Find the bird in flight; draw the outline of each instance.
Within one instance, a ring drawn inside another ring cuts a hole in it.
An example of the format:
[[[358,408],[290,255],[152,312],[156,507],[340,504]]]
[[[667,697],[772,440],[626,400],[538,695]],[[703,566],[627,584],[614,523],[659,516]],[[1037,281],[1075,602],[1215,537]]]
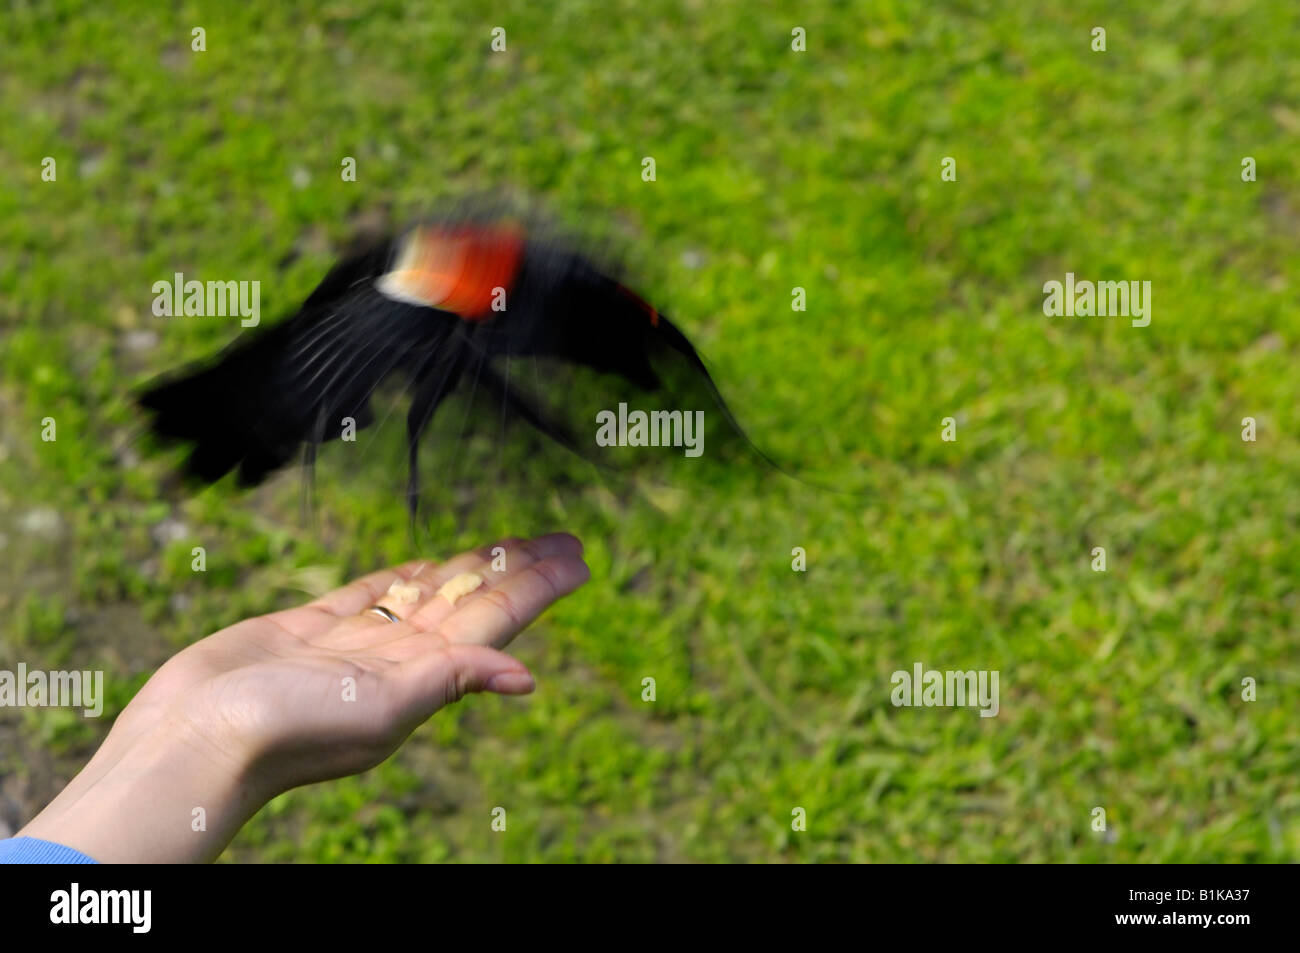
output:
[[[319,445],[376,422],[371,400],[384,380],[399,378],[409,396],[406,424],[408,466],[407,505],[414,519],[420,495],[420,440],[440,406],[457,391],[491,400],[504,420],[518,420],[587,459],[597,459],[594,422],[586,434],[566,401],[576,400],[570,388],[537,371],[540,366],[584,367],[606,383],[602,405],[613,408],[628,384],[633,391],[673,399],[684,414],[708,410],[724,432],[770,463],[743,433],[696,350],[676,324],[583,253],[545,229],[528,229],[512,216],[424,219],[400,233],[366,244],[336,264],[295,313],[275,325],[247,333],[214,358],[150,384],[138,397],[158,438],[190,445],[184,473],[202,483],[213,483],[234,470],[241,486],[257,485],[302,452],[309,468]],[[534,366],[530,383],[520,371],[522,358]]]

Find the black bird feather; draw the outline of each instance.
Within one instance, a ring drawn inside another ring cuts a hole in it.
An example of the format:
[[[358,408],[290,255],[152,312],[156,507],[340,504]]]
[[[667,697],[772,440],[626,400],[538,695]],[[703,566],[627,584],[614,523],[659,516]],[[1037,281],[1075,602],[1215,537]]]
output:
[[[579,438],[561,392],[551,404],[510,377],[510,361],[521,358],[585,367],[647,392],[665,392],[665,375],[688,384],[666,389],[681,399],[693,392],[720,414],[730,434],[772,466],[776,466],[745,437],[692,344],[671,321],[569,244],[544,233],[527,234],[513,220],[459,220],[425,221],[399,235],[377,241],[338,262],[292,316],[277,325],[245,335],[211,361],[149,386],[138,400],[152,415],[152,431],[161,438],[191,445],[184,471],[202,483],[214,482],[233,470],[241,486],[255,485],[294,458],[305,445],[308,464],[321,443],[340,437],[350,419],[358,430],[374,424],[371,400],[383,380],[402,377],[411,396],[407,420],[409,472],[407,503],[414,517],[419,495],[418,447],[422,436],[442,402],[461,388],[488,395],[508,418],[521,420],[548,438],[589,459],[597,458],[593,441]]]

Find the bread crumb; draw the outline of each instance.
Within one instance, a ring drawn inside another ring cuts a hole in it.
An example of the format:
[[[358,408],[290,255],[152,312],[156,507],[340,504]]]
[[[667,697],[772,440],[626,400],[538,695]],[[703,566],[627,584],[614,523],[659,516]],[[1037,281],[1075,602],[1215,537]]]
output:
[[[415,602],[420,598],[421,592],[419,586],[403,584],[400,579],[392,583],[388,590],[388,594],[397,605],[407,605]]]
[[[483,577],[477,573],[471,572],[465,572],[457,575],[446,582],[438,591],[437,595],[444,597],[454,606],[461,598],[477,590],[483,583]]]

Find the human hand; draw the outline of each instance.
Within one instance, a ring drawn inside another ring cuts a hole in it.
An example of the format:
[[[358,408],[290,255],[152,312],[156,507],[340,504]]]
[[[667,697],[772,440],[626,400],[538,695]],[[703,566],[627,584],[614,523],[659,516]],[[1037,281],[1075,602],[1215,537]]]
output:
[[[579,540],[563,533],[525,542],[504,539],[505,571],[492,571],[491,546],[455,557],[439,566],[421,561],[375,573],[306,605],[237,623],[187,648],[164,664],[123,711],[102,747],[78,777],[19,834],[65,844],[104,862],[181,861],[215,859],[241,825],[272,797],[295,786],[367,770],[387,758],[413,730],[437,710],[473,691],[523,694],[533,690],[534,680],[523,664],[499,650],[550,605],[589,579]],[[446,581],[466,571],[482,575],[482,586],[452,604],[437,591]],[[418,589],[416,599],[405,603],[387,591],[394,582]],[[397,623],[364,611],[379,602],[399,617]],[[202,808],[205,830],[194,831],[195,808]]]

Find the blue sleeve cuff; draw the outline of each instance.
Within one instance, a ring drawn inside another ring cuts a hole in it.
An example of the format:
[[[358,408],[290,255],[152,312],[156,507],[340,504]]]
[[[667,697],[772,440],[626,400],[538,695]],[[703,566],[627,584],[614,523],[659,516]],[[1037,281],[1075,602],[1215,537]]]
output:
[[[0,840],[0,864],[97,864],[95,860],[86,855],[65,846],[51,842],[28,837],[18,837]]]

